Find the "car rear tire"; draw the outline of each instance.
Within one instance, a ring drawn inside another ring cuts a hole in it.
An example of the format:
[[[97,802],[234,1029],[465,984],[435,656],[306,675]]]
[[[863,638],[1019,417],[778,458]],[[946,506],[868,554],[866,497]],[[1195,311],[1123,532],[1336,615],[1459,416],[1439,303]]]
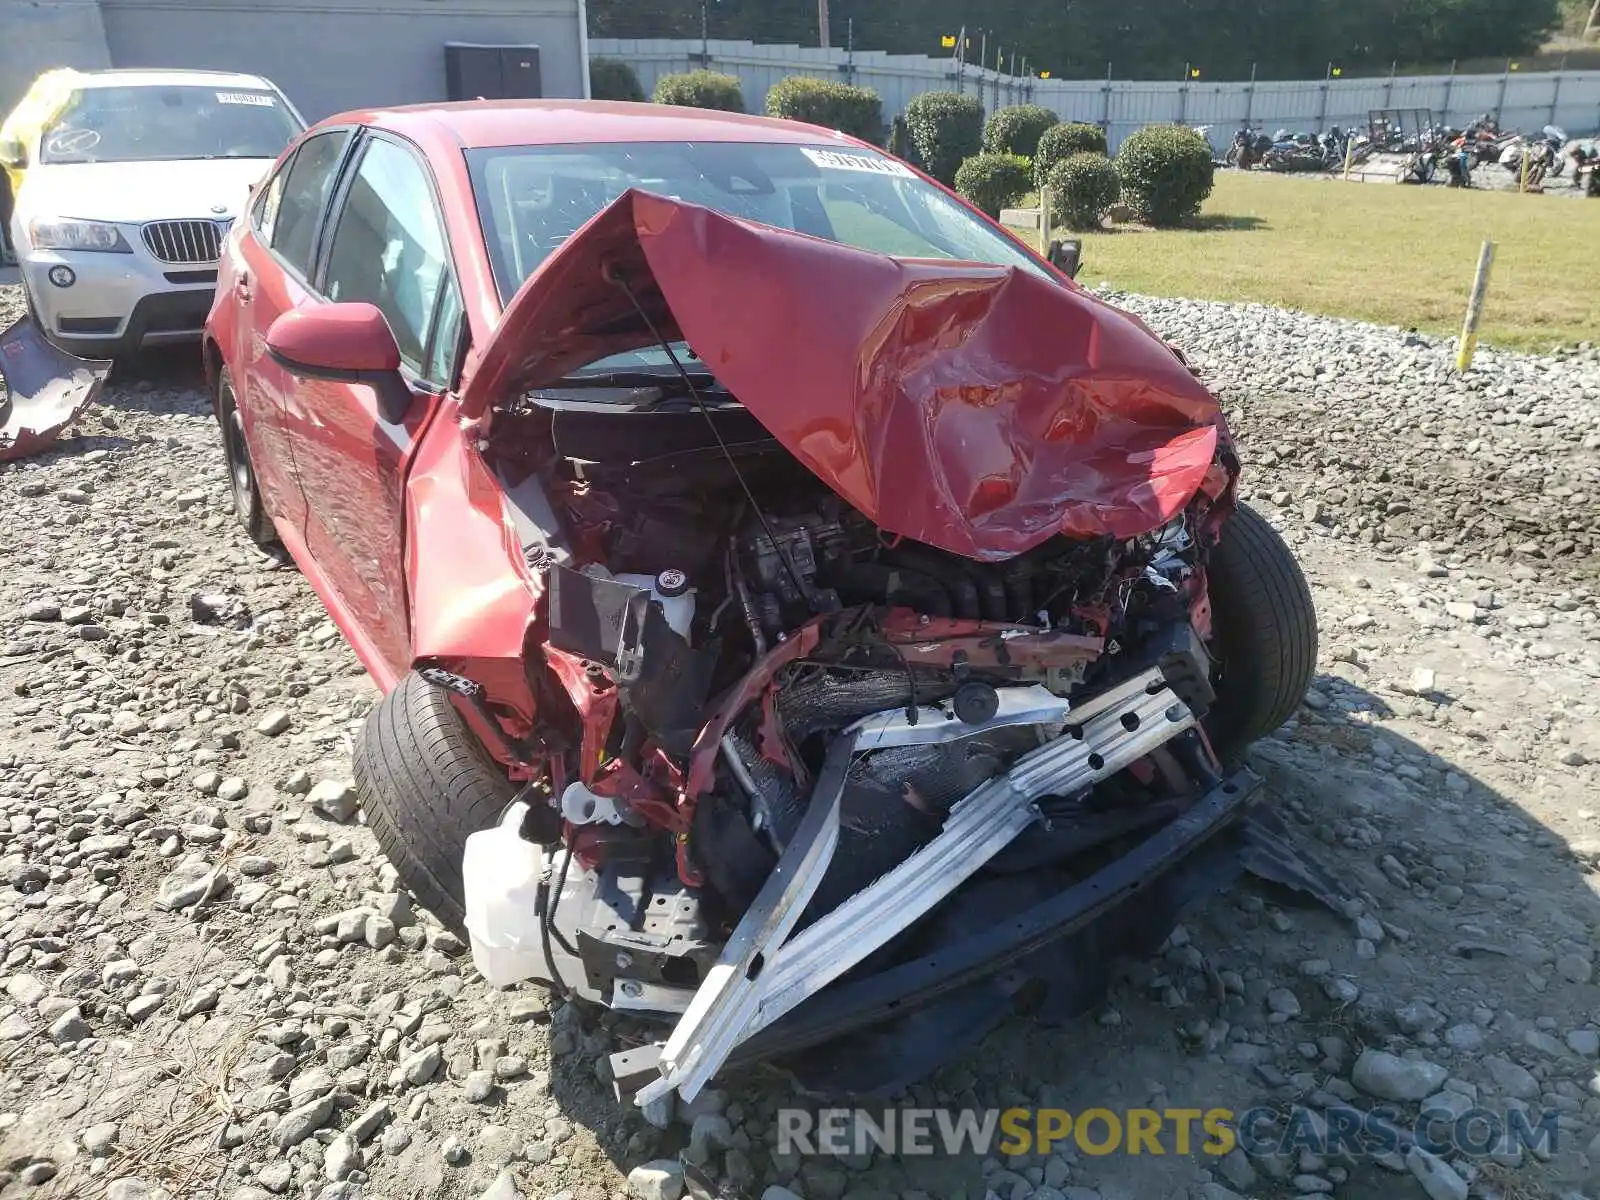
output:
[[[445,691],[410,672],[370,713],[355,751],[355,772],[358,800],[381,849],[418,902],[458,935],[465,936],[462,861],[467,836],[496,823],[515,797],[516,789],[461,716]]]
[[[236,516],[252,542],[263,548],[275,545],[279,539],[260,495],[230,375],[225,367],[218,374],[218,412],[229,476],[233,508]]]
[[[1225,762],[1235,761],[1254,741],[1273,732],[1298,709],[1313,679],[1318,647],[1317,619],[1310,589],[1295,557],[1274,528],[1254,509],[1241,503],[1226,525],[1210,560],[1209,583],[1214,634],[1212,648],[1218,659],[1216,700],[1206,724],[1217,752]]]

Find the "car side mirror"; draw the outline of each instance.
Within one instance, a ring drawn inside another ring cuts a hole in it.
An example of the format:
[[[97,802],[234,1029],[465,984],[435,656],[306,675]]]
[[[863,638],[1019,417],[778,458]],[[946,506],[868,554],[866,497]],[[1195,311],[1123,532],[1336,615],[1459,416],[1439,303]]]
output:
[[[16,138],[7,138],[0,141],[0,167],[17,170],[27,167],[27,151],[22,141]]]
[[[365,385],[374,389],[381,414],[386,421],[397,424],[411,407],[414,395],[400,373],[401,356],[386,316],[375,306],[365,302],[329,303],[286,312],[273,321],[266,338],[267,351],[272,360],[293,376]]]
[[[1050,263],[1069,277],[1075,280],[1081,268],[1082,242],[1076,239],[1051,240],[1047,257]]]

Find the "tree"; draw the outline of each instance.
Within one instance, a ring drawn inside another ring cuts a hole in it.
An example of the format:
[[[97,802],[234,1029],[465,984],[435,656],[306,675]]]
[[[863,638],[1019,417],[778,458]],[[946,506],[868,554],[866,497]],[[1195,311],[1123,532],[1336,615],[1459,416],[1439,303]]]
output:
[[[968,61],[976,60],[983,28],[990,31],[989,50],[1013,50],[1059,77],[1098,77],[1110,62],[1117,77],[1177,80],[1188,62],[1199,66],[1207,79],[1246,78],[1255,63],[1266,78],[1320,77],[1330,60],[1351,68],[1520,55],[1535,49],[1561,22],[1560,0],[1058,0],[1045,4],[1028,0],[862,0],[830,0],[834,45],[841,45],[852,22],[856,47],[940,56],[940,37],[966,26],[974,38]],[[705,8],[711,37],[816,45],[816,0],[709,0]],[[589,0],[591,29],[597,36],[698,37],[702,28],[700,0]]]

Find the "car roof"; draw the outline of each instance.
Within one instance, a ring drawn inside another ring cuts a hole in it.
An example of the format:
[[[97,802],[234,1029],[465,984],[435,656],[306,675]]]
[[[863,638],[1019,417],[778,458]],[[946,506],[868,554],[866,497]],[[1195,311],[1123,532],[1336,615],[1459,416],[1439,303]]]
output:
[[[572,100],[512,100],[445,103],[353,111],[329,118],[326,124],[365,124],[413,137],[445,136],[465,148],[622,142],[748,142],[814,144],[823,141],[850,142],[840,133],[800,123],[733,113],[654,104]]]
[[[164,86],[187,85],[274,90],[274,85],[261,76],[229,72],[182,69],[111,69],[98,71],[80,72],[74,81],[75,87],[92,88],[118,86]]]

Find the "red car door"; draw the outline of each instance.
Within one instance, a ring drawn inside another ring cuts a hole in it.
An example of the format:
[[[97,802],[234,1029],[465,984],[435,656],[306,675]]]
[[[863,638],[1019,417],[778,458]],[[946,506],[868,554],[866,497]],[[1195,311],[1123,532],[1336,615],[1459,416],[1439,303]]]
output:
[[[224,353],[232,369],[235,394],[251,450],[252,463],[264,504],[291,540],[305,540],[306,503],[291,468],[293,457],[284,426],[285,393],[294,381],[266,354],[265,335],[278,315],[316,300],[308,285],[331,197],[352,137],[348,128],[321,132],[306,139],[270,179],[250,214],[250,222],[226,260],[219,281],[219,291],[226,288],[233,329]]]
[[[282,416],[293,469],[305,500],[304,545],[328,608],[377,679],[391,682],[411,666],[403,533],[405,473],[417,438],[452,378],[462,319],[461,303],[451,273],[447,239],[432,174],[421,155],[408,144],[367,130],[362,137],[333,204],[313,303],[367,301],[384,313],[398,345],[413,404],[398,420],[386,419],[371,386],[299,377],[284,383]]]

